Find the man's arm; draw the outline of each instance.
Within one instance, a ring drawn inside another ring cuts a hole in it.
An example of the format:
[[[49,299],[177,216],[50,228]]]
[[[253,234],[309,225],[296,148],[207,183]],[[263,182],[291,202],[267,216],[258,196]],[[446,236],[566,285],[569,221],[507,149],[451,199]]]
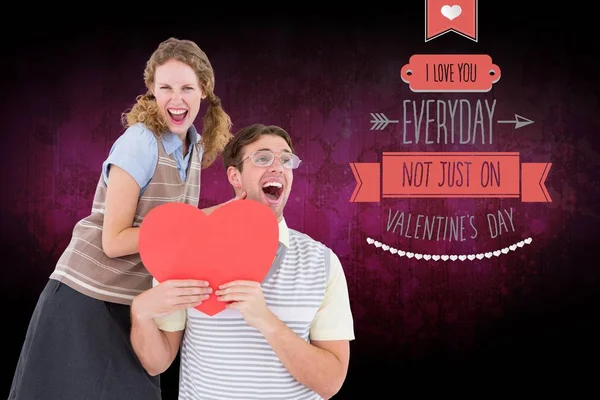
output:
[[[323,303],[312,323],[310,334],[311,343],[307,343],[273,314],[266,305],[259,283],[238,281],[223,285],[215,293],[220,301],[233,301],[226,306],[239,310],[246,321],[262,333],[282,363],[296,380],[313,390],[325,399],[331,398],[339,391],[346,378],[349,361],[349,341],[354,339],[353,322],[345,277],[339,260],[334,253],[330,252],[330,272]]]
[[[186,309],[201,304],[208,296],[210,289],[206,282],[191,280],[169,280],[160,284],[153,279],[154,287],[137,296],[133,301],[131,308],[131,317],[132,321],[131,338],[132,346],[142,365],[149,374],[154,376],[162,373],[167,370],[177,355],[181,343],[187,315]]]
[[[290,329],[277,319],[274,329],[264,332],[265,336],[289,372],[299,381],[312,389],[325,399],[333,397],[341,388],[347,375],[350,353],[349,341],[354,339],[353,321],[350,306],[346,279],[340,261],[333,251],[329,251],[330,269],[323,302],[313,321],[310,332],[311,344],[307,343],[299,337]]]
[[[172,363],[176,356],[183,336],[183,331],[168,332],[160,330],[153,319],[147,319],[140,315],[132,314],[131,342],[134,350],[144,368],[150,375],[155,376],[165,372]]]
[[[346,377],[349,362],[350,352],[348,340],[321,341],[306,342],[277,318],[263,333],[266,339],[282,363],[296,380],[313,390],[326,400],[333,397],[340,389]]]

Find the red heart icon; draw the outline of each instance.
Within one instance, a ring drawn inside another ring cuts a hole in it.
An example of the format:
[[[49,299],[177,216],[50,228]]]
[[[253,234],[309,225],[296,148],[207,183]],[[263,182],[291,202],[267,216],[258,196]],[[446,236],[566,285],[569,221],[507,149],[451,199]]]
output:
[[[145,266],[158,282],[173,279],[196,279],[208,281],[214,292],[196,309],[208,315],[212,316],[225,309],[225,303],[217,301],[214,293],[219,285],[235,280],[246,280],[262,282],[266,276],[275,258],[279,242],[278,223],[275,215],[270,208],[263,204],[252,200],[236,200],[219,207],[208,216],[198,208],[184,203],[168,203],[155,207],[145,217],[140,227],[139,240],[139,253]]]

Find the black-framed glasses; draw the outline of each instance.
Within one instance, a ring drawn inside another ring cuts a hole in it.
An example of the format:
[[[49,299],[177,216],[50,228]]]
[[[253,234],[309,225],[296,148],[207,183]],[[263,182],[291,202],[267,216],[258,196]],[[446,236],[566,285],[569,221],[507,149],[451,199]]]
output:
[[[289,169],[297,169],[302,162],[298,156],[290,152],[282,152],[281,154],[277,155],[270,150],[258,150],[241,160],[238,165],[250,158],[254,165],[261,167],[267,167],[272,165],[274,161],[275,157],[278,157],[282,166]]]

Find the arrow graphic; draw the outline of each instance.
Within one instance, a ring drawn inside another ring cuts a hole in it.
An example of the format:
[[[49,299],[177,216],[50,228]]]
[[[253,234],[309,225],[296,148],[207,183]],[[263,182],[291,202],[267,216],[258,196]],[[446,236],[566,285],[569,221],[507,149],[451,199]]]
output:
[[[534,123],[534,121],[528,119],[516,114],[514,114],[515,118],[515,120],[511,120],[497,121],[497,123],[514,124],[515,124],[515,129],[518,129],[527,125]]]
[[[397,123],[400,121],[398,120],[390,120],[382,113],[370,113],[371,117],[373,118],[370,122],[373,124],[370,130],[383,130],[388,124],[393,123]]]

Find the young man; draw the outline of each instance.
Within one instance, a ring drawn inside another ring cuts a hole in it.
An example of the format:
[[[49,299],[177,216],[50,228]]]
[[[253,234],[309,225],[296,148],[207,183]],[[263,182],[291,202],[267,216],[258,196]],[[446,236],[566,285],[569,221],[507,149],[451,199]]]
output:
[[[228,179],[236,194],[246,193],[246,198],[262,202],[272,209],[279,222],[279,246],[276,258],[264,282],[236,281],[223,285],[213,293],[220,301],[231,302],[223,312],[210,317],[192,308],[166,313],[174,305],[208,298],[199,287],[207,283],[196,283],[181,301],[169,294],[172,286],[188,283],[169,281],[159,284],[135,299],[132,308],[132,344],[144,367],[152,375],[160,374],[170,366],[181,344],[180,399],[328,399],[338,392],[346,377],[349,360],[349,341],[354,339],[353,318],[351,313],[345,276],[338,257],[327,247],[304,234],[287,227],[283,213],[292,188],[293,172],[302,162],[294,153],[292,142],[286,131],[278,127],[257,124],[241,129],[222,152]],[[210,213],[214,207],[204,211]]]

